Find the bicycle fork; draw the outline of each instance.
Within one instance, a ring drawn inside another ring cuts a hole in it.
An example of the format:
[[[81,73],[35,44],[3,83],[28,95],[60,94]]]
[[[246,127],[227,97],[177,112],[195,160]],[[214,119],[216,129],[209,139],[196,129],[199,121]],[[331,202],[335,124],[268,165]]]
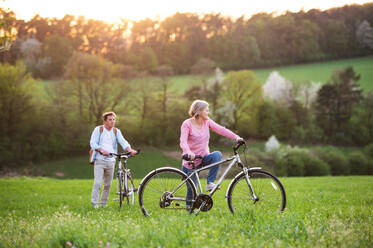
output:
[[[250,178],[248,174],[248,170],[249,171],[245,166],[243,169],[245,175],[245,179],[250,190],[252,197],[254,201],[254,205],[259,199],[255,194],[249,178]]]

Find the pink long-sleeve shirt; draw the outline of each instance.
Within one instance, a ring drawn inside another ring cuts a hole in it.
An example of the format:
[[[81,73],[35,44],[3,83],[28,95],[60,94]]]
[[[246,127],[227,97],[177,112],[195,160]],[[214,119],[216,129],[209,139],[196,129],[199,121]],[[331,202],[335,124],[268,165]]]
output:
[[[192,117],[183,122],[181,127],[180,146],[182,148],[183,154],[188,154],[192,152],[196,155],[200,155],[204,156],[210,153],[209,148],[210,129],[220,135],[236,140],[240,137],[234,133],[226,128],[214,122],[213,120],[209,119],[203,121],[202,127],[203,128],[199,129],[191,123]],[[184,159],[183,165],[189,169],[193,168]],[[195,165],[196,167],[200,165],[202,161],[201,159],[195,159]]]

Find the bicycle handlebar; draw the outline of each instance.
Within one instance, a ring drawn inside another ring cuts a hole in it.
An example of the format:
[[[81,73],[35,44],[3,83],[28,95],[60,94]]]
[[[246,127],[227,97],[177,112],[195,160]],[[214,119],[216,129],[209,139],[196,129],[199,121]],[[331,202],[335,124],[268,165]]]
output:
[[[191,160],[188,154],[184,154],[182,157],[182,159],[187,161],[191,161]],[[203,159],[203,156],[199,155],[195,155],[194,161],[196,159]]]
[[[239,140],[238,140],[236,144],[233,148],[234,152],[236,153],[239,148],[240,147],[245,144],[247,143],[242,139],[241,139]]]
[[[133,155],[132,156],[130,152],[115,154],[117,153],[109,153],[109,156],[115,156],[119,158],[121,158],[123,156],[132,157],[139,154],[140,153],[140,149],[135,151],[137,151],[137,153]],[[100,151],[98,152],[102,155],[103,155]]]

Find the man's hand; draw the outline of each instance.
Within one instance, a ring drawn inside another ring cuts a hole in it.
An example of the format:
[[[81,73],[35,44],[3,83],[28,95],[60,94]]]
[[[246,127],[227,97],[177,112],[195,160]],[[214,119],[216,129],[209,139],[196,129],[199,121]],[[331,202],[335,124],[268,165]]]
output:
[[[127,151],[130,152],[131,156],[136,155],[138,152],[135,150],[131,148]]]
[[[97,149],[98,152],[104,156],[109,156],[109,152],[106,151],[106,150],[99,148],[101,149]]]

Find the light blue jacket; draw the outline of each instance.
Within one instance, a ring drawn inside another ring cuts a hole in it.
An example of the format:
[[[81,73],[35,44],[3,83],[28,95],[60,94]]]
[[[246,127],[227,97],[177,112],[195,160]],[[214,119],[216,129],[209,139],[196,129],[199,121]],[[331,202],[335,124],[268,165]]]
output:
[[[93,151],[93,154],[90,162],[94,162],[97,153],[96,150],[97,149],[101,148],[101,141],[102,133],[100,133],[100,126],[98,126],[93,130],[90,141],[90,145]],[[114,132],[110,132],[111,136],[112,136],[114,152],[117,153],[118,150],[117,143],[119,143],[123,149],[123,150],[127,150],[125,149],[130,146],[129,144],[124,138],[121,132],[117,127],[117,132],[115,136]]]

